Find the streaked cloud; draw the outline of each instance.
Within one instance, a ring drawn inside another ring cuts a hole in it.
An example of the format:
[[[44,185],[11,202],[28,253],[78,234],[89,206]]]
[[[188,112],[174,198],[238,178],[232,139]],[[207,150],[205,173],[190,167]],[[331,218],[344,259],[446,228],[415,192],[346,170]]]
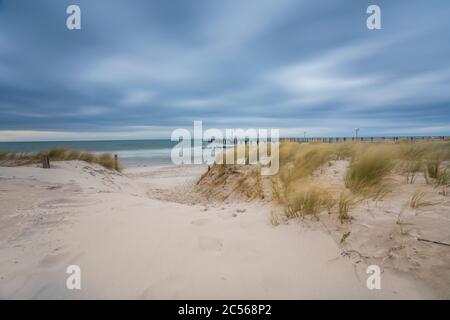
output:
[[[82,11],[82,30],[73,32],[65,28],[65,8],[72,3],[68,0],[3,0],[0,7],[0,140],[73,139],[79,134],[80,139],[109,137],[146,138],[169,136],[172,128],[191,127],[194,120],[202,120],[207,127],[278,127],[284,135],[302,135],[305,130],[311,135],[350,135],[356,126],[361,127],[361,134],[450,134],[448,124],[450,120],[450,45],[444,36],[450,33],[450,22],[447,18],[450,3],[438,0],[426,1],[378,1],[382,11],[382,31],[368,31],[365,25],[367,3],[359,1],[315,1],[311,0],[187,1],[182,0],[78,1]]]

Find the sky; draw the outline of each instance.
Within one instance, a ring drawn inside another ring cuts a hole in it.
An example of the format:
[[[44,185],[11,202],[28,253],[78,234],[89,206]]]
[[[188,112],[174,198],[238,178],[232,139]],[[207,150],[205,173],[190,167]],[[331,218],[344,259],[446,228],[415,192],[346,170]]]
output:
[[[0,141],[137,139],[168,138],[175,128],[192,129],[194,119],[202,121],[205,128],[280,128],[282,136],[320,136],[352,136],[355,127],[359,127],[361,136],[412,135],[450,135],[450,0],[399,0],[395,1],[333,0],[141,0],[0,0]],[[68,30],[66,26],[66,7],[76,3],[81,9],[81,30]],[[368,30],[366,9],[372,3],[381,8],[381,30]]]

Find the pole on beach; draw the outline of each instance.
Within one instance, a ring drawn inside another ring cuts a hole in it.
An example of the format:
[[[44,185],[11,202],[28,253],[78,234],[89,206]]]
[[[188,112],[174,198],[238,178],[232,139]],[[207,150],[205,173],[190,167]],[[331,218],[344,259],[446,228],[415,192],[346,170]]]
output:
[[[50,168],[50,163],[49,156],[47,155],[43,155],[42,158],[42,167],[47,169]]]
[[[223,138],[222,149],[222,164],[226,164],[226,145],[227,141],[226,138]]]
[[[118,170],[118,157],[116,153],[114,156],[114,167],[117,172]]]

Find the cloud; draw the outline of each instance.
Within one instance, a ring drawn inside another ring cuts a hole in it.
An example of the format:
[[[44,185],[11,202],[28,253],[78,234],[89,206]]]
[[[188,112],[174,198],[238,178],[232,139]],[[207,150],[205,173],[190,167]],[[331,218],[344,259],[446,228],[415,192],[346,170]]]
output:
[[[169,82],[185,81],[190,80],[194,73],[190,68],[181,68],[176,64],[167,63],[166,61],[158,62],[152,62],[142,57],[130,55],[123,57],[112,57],[99,61],[95,61],[94,65],[87,65],[86,71],[81,77],[81,79],[89,82],[103,84],[145,83],[151,83],[152,81]]]
[[[341,135],[352,131],[355,126],[361,126],[361,133],[374,134],[430,130],[437,134],[449,133],[450,44],[442,40],[442,35],[450,33],[450,21],[444,17],[450,5],[441,1],[415,2],[407,7],[399,3],[380,0],[382,15],[382,31],[368,31],[365,25],[366,5],[362,3],[306,0],[194,1],[175,0],[171,1],[78,1],[82,11],[82,30],[75,32],[68,31],[65,26],[66,8],[70,1],[51,1],[4,0],[0,9],[0,139],[46,139],[53,139],[56,133],[68,139],[75,135],[98,137],[151,137],[178,127],[191,127],[194,120],[202,120],[208,127],[268,127],[285,129],[286,134],[305,130],[318,135]]]
[[[145,104],[150,102],[151,100],[155,95],[155,93],[148,90],[144,90],[140,89],[141,90],[133,90],[127,93],[123,100],[122,101],[123,104],[127,106],[135,106]]]
[[[381,55],[384,50],[389,49],[387,45],[376,45],[370,44],[366,45],[356,44],[322,53],[312,59],[287,66],[273,72],[267,79],[291,95],[288,105],[294,105],[301,108],[326,103],[333,103],[337,110],[360,111],[389,107],[397,105],[417,105],[431,103],[445,102],[450,100],[450,91],[444,89],[450,86],[450,65],[446,65],[427,71],[414,71],[407,74],[399,74],[397,70],[377,70],[369,72],[354,68],[355,61],[360,60],[362,64],[368,64]]]
[[[150,127],[144,127],[140,129],[136,128],[123,128],[126,130],[106,131],[101,132],[95,131],[88,131],[84,132],[74,131],[57,131],[35,130],[0,130],[0,142],[15,141],[71,141],[94,140],[111,140],[144,139],[167,138],[171,133],[174,128],[153,126],[155,127],[148,126]]]
[[[349,95],[349,91],[356,92],[383,80],[378,75],[354,74],[348,71],[349,65],[352,61],[366,57],[370,54],[373,54],[373,47],[369,46],[365,48],[359,45],[352,46],[320,54],[313,59],[284,67],[276,71],[268,77],[276,85],[280,87],[295,97],[298,97],[298,103],[306,105],[335,100],[344,97],[350,98],[354,95]]]

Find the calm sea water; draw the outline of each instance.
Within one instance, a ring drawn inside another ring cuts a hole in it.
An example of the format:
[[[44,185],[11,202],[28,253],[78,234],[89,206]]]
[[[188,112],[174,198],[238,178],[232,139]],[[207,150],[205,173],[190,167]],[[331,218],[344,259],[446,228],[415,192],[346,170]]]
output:
[[[171,150],[178,142],[172,141],[168,140],[125,140],[103,141],[59,141],[37,142],[0,142],[0,151],[14,152],[19,153],[30,153],[47,150],[58,147],[83,151],[89,151],[95,153],[106,153],[117,154],[123,165],[127,167],[136,166],[144,166],[172,164],[171,157]],[[222,151],[222,147],[214,147],[215,154]],[[203,148],[211,148],[206,141],[203,141]]]
[[[125,166],[137,166],[152,165],[171,164],[170,154],[172,147],[178,142],[173,142],[169,140],[130,140],[126,141],[122,140],[120,141],[62,141],[40,142],[0,142],[0,151],[21,152],[35,152],[43,150],[47,150],[56,147],[62,147],[70,149],[74,149],[84,151],[90,151],[96,153],[108,153],[117,154]]]

